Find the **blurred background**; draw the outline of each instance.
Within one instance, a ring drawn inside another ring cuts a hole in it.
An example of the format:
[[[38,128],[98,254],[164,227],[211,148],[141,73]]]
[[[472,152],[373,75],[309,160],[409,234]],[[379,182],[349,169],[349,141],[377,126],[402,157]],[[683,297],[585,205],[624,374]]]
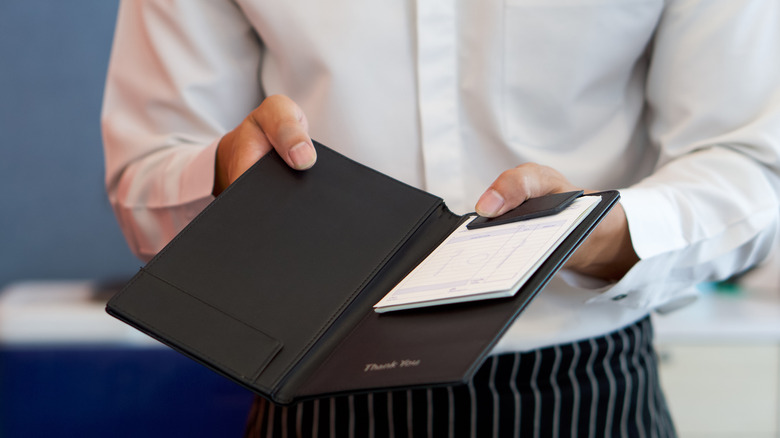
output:
[[[117,2],[80,0],[73,2],[37,1],[0,1],[0,131],[5,144],[0,149],[0,180],[3,198],[0,231],[2,238],[2,262],[0,266],[0,286],[24,278],[56,279],[73,278],[120,278],[132,273],[139,265],[127,249],[107,201],[103,187],[103,159],[99,122],[103,85],[113,32]]]
[[[240,436],[252,395],[246,390],[111,319],[103,311],[106,298],[141,266],[126,246],[106,198],[103,183],[103,159],[99,121],[100,107],[118,0],[4,0],[0,2],[0,138],[4,139],[0,152],[0,382],[0,437],[62,436],[67,437]]]
[[[105,197],[99,113],[118,0],[3,0],[0,4],[0,137],[5,142],[0,149],[0,324],[0,437],[56,436],[69,437],[240,436],[252,395],[242,388],[108,317],[103,310],[106,299],[142,265],[129,253]],[[681,437],[780,437],[780,273],[776,257],[756,271],[730,282],[702,286],[702,297],[697,303],[670,315],[654,315],[663,383]]]

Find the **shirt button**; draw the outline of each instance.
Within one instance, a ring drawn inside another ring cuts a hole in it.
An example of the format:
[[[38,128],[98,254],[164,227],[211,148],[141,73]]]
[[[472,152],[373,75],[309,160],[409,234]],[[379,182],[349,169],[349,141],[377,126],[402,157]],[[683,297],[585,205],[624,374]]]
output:
[[[612,298],[613,301],[619,301],[624,299],[629,295],[625,294],[620,294],[613,297]]]

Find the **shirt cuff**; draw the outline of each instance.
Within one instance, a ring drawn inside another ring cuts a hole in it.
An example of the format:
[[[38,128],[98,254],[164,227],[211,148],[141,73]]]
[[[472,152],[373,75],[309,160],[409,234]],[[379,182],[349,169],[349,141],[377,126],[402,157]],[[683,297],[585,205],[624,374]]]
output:
[[[680,249],[687,245],[679,225],[677,208],[659,190],[639,187],[620,190],[621,197],[620,202],[625,212],[634,250],[640,259],[648,259],[664,253]]]
[[[639,261],[618,281],[589,291],[600,294],[589,299],[586,303],[598,303],[613,302],[622,306],[638,309],[655,310],[662,313],[686,306],[696,300],[698,293],[695,288],[681,279],[667,278],[663,281],[655,281],[657,272],[669,272],[670,266],[675,261],[675,257],[662,256]],[[583,282],[572,282],[568,279],[570,285],[582,288],[588,288]]]
[[[181,192],[179,198],[183,203],[187,203],[207,199],[213,199],[213,191],[215,174],[216,152],[220,140],[218,138],[207,147],[201,150],[194,156],[192,160],[183,170],[181,177]]]

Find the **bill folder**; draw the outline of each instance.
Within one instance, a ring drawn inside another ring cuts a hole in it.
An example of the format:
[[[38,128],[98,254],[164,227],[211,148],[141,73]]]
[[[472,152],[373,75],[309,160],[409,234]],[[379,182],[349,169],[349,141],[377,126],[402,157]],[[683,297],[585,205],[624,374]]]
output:
[[[316,142],[318,160],[314,168],[301,172],[290,169],[275,152],[269,153],[230,186],[130,280],[106,305],[110,314],[277,404],[289,404],[304,399],[340,394],[466,383],[474,374],[499,338],[617,201],[618,192],[600,192],[601,200],[510,297],[378,313],[372,307],[455,229],[474,216],[460,216],[449,211],[441,198],[407,185],[349,159]]]

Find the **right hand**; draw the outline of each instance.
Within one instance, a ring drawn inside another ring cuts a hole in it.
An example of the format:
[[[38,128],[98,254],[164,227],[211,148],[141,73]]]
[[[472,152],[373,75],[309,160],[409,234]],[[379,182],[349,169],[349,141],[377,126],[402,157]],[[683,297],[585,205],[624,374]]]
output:
[[[223,136],[217,148],[213,195],[217,195],[273,148],[292,169],[304,170],[313,166],[316,161],[316,152],[308,133],[308,123],[304,113],[296,103],[284,95],[275,95],[267,98],[234,129]]]
[[[622,206],[618,203],[566,263],[565,267],[583,274],[616,282],[627,273],[639,259],[633,247],[625,213]],[[553,193],[580,190],[555,169],[534,163],[526,163],[502,173],[479,199],[475,208],[479,215],[494,218],[519,205],[527,199]],[[588,194],[593,191],[585,190]]]

